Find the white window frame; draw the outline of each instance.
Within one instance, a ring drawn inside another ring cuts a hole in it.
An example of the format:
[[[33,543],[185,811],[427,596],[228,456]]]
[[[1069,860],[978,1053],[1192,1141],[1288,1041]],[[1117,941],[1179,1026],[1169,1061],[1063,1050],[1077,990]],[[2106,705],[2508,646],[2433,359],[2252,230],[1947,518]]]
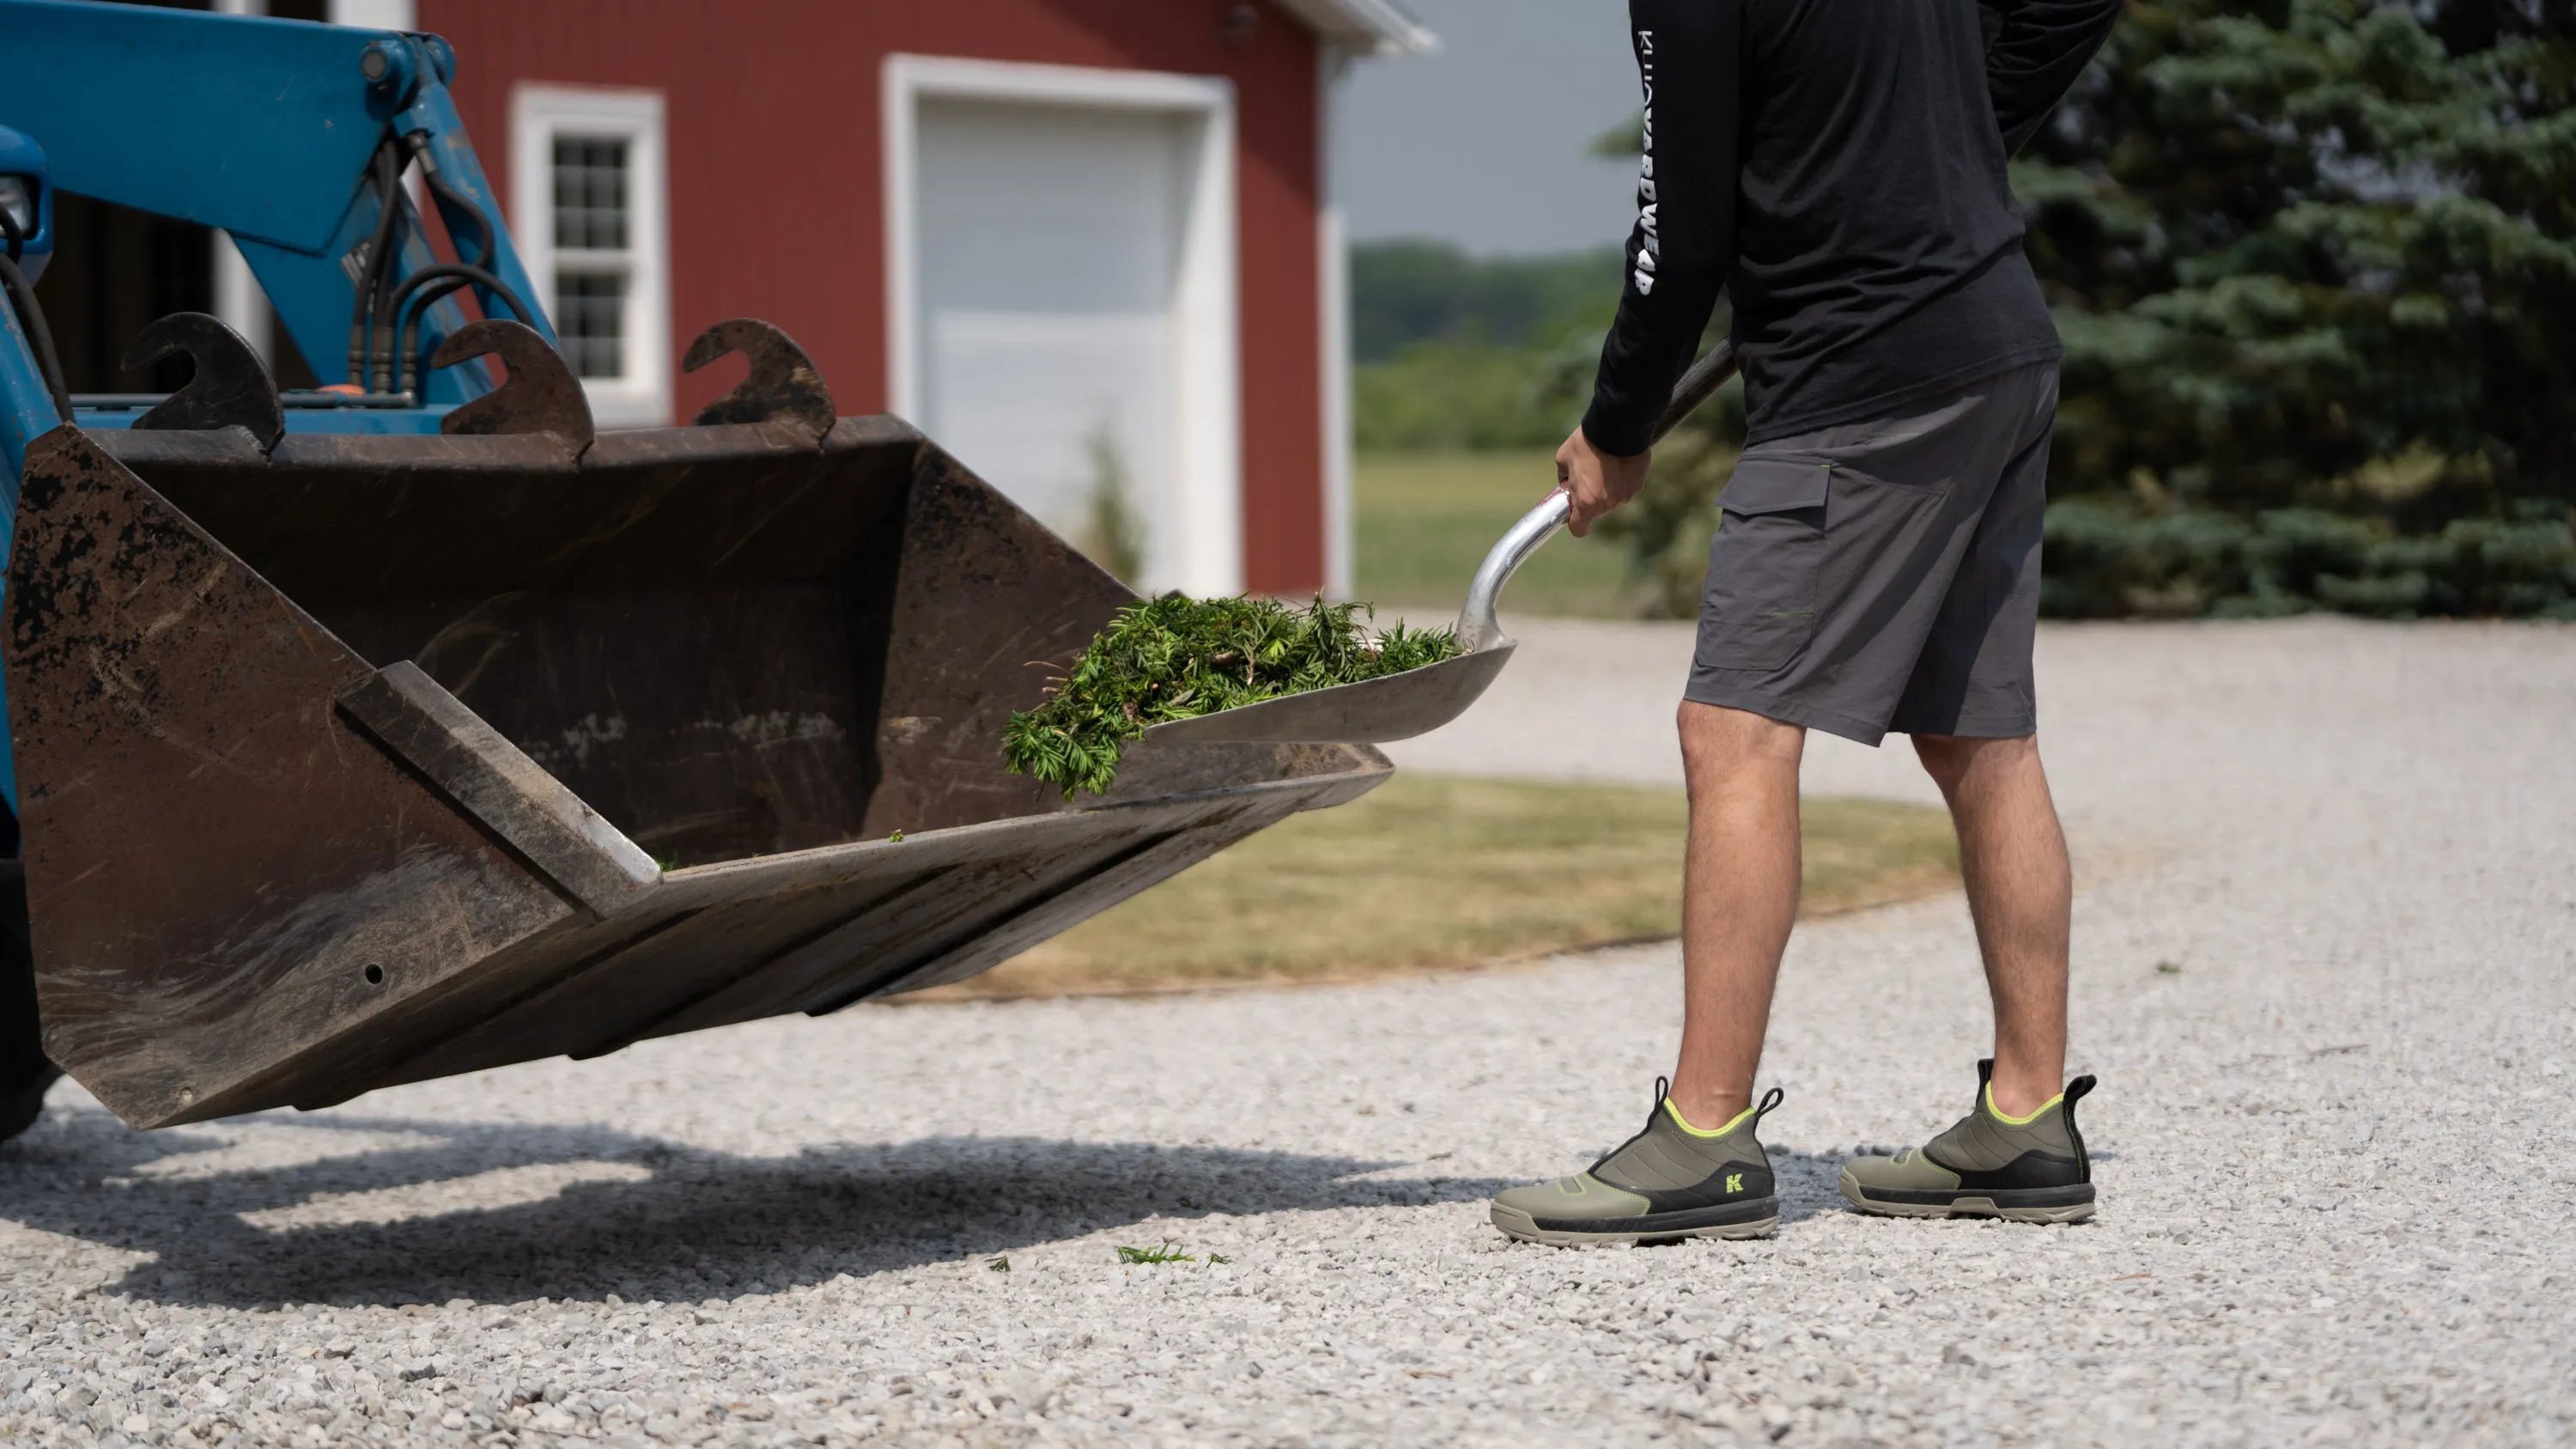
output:
[[[1235,93],[1230,81],[1214,77],[899,54],[887,55],[882,70],[888,371],[894,412],[917,418],[923,394],[919,268],[918,116],[923,99],[980,100],[1035,106],[1072,106],[1188,115],[1201,122],[1192,204],[1184,229],[1174,309],[1177,431],[1174,453],[1182,516],[1169,521],[1181,572],[1157,583],[1206,597],[1241,593],[1245,574],[1238,275]]]
[[[410,32],[418,29],[415,0],[328,0],[328,16],[330,23],[355,27]],[[226,13],[266,13],[266,0],[244,0],[261,7],[257,10]]]
[[[510,180],[513,239],[550,319],[560,316],[555,291],[558,262],[596,261],[603,269],[622,268],[627,278],[621,322],[621,378],[582,378],[595,423],[602,427],[661,427],[673,421],[665,99],[659,90],[606,88],[522,82],[514,86],[511,99]],[[619,140],[627,145],[629,245],[623,253],[565,253],[555,246],[553,203],[553,145],[559,137]]]

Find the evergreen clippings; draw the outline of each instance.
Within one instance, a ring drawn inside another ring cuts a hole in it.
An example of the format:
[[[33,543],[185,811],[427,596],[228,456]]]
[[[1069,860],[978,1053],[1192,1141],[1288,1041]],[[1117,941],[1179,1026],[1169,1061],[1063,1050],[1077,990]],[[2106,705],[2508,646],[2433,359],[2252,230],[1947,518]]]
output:
[[[1002,735],[1006,768],[1058,787],[1066,796],[1106,793],[1114,780],[1125,745],[1151,726],[1297,693],[1358,682],[1440,662],[1459,653],[1452,629],[1411,629],[1399,622],[1372,636],[1359,623],[1375,611],[1362,603],[1327,604],[1318,598],[1303,608],[1261,598],[1193,599],[1173,593],[1122,608],[1036,709],[1014,712]]]

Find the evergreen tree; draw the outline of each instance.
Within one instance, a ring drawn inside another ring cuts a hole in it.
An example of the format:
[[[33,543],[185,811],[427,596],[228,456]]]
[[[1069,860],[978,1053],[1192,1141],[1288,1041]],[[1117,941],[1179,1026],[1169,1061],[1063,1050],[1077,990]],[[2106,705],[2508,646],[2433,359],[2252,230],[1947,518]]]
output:
[[[2033,214],[2030,247],[2069,345],[2055,484],[2051,604],[2060,612],[2269,612],[2319,603],[2377,613],[2569,613],[2576,589],[2567,523],[2576,485],[2576,3],[2450,0],[2421,10],[2340,0],[2161,0],[2135,7],[2056,124],[2015,167],[2015,186]]]

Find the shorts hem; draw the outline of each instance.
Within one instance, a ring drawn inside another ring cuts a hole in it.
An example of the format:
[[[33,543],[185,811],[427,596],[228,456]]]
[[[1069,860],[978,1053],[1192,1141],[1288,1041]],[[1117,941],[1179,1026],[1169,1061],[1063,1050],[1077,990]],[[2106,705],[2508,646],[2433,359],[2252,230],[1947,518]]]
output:
[[[1873,748],[1880,745],[1887,731],[1884,724],[1709,678],[1695,671],[1683,695],[1690,702],[1753,713],[1779,722],[1819,729]]]
[[[1921,728],[1909,727],[1909,721],[1891,720],[1888,732],[1965,739],[2012,739],[2036,735],[2038,726],[2034,713],[2005,716],[1999,724],[1990,717],[1982,718],[1962,717],[1943,727],[1926,724]]]

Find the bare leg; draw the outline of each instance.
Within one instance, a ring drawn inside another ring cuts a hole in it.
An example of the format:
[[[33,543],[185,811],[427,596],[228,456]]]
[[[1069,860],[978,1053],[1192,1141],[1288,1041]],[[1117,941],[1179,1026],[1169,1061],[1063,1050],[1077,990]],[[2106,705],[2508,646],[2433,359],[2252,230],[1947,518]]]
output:
[[[1691,1124],[1706,1129],[1721,1127],[1750,1106],[1780,962],[1797,911],[1801,866],[1798,780],[1805,729],[1741,711],[1685,702],[1678,718],[1690,795],[1690,826],[1684,901],[1685,1026],[1671,1100]]]
[[[1993,1095],[1999,1111],[2024,1116],[2058,1093],[2064,1081],[2072,877],[2064,838],[2034,736],[2000,739],[1916,736],[1917,755],[1948,801],[1959,840],[1963,874],[1993,1005],[1995,1024]]]

